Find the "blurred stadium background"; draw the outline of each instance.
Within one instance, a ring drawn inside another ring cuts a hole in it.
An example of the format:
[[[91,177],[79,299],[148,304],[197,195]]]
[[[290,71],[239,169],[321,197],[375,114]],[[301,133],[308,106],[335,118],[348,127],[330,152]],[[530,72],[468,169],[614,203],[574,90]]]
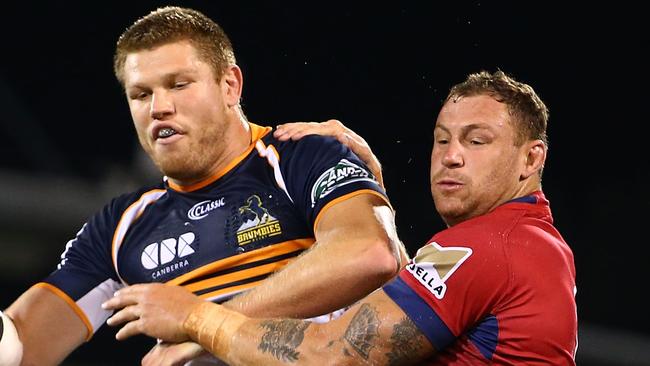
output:
[[[272,125],[289,121],[339,118],[367,139],[383,163],[388,192],[397,210],[398,232],[412,253],[443,225],[434,210],[427,183],[432,126],[437,111],[450,86],[472,71],[501,69],[534,86],[550,109],[550,153],[544,177],[544,189],[551,202],[556,224],[574,251],[577,266],[580,331],[578,365],[650,365],[650,319],[644,284],[647,280],[648,242],[646,231],[650,201],[647,191],[648,174],[647,58],[640,53],[648,44],[648,28],[641,23],[640,11],[623,4],[550,5],[540,2],[489,3],[481,1],[449,2],[392,2],[385,5],[358,5],[351,2],[290,5],[276,2],[214,2],[186,1],[173,4],[197,8],[220,23],[230,36],[245,76],[243,106],[251,122]],[[3,46],[0,61],[0,131],[4,137],[0,146],[0,308],[6,308],[17,295],[53,270],[64,247],[88,217],[114,196],[160,178],[139,150],[124,97],[112,74],[112,51],[118,35],[137,18],[167,3],[158,1],[116,2],[100,5],[89,2],[6,3],[2,23]],[[73,353],[64,365],[136,365],[153,342],[142,337],[120,344],[112,340],[115,330],[104,326],[92,341]]]

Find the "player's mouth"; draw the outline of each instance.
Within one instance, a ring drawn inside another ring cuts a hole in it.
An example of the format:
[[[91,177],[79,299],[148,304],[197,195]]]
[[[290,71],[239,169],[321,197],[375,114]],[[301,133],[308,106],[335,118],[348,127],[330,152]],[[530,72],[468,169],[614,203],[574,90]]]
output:
[[[152,139],[157,143],[165,144],[169,144],[174,142],[180,138],[183,134],[179,129],[172,125],[167,123],[161,123],[154,126],[152,130],[151,135]]]
[[[447,192],[452,192],[461,189],[464,185],[464,183],[458,180],[454,179],[444,178],[446,179],[441,179],[436,182],[436,186],[442,191]]]
[[[166,127],[168,128],[163,128],[158,131],[157,138],[167,138],[176,134],[178,132],[172,128]]]

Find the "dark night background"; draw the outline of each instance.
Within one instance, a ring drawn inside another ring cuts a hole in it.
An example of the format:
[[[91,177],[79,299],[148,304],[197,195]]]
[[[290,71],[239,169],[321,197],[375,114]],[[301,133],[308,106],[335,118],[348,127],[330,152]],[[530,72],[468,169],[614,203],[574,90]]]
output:
[[[648,167],[648,97],[647,54],[648,32],[640,11],[621,2],[607,4],[551,5],[542,2],[490,3],[481,1],[459,2],[392,2],[386,5],[321,2],[294,4],[195,1],[171,4],[194,7],[217,21],[230,36],[244,76],[243,108],[251,121],[268,126],[295,120],[317,121],[336,117],[367,139],[384,165],[385,184],[397,212],[398,232],[412,253],[444,225],[435,212],[428,185],[432,129],[436,114],[450,86],[471,72],[500,69],[533,86],[550,109],[549,133],[550,147],[543,184],[558,226],[575,253],[578,287],[577,300],[581,327],[578,365],[649,364],[650,320],[646,290],[648,252],[646,230],[650,200],[647,195]],[[58,2],[5,5],[1,22],[0,93],[0,197],[0,308],[6,308],[16,296],[54,269],[65,244],[91,214],[112,197],[148,179],[144,173],[126,101],[112,73],[113,46],[121,32],[137,18],[168,2],[136,1],[104,3]],[[137,364],[151,342],[141,338],[119,344],[111,340],[116,330],[105,327],[65,362],[70,365]]]

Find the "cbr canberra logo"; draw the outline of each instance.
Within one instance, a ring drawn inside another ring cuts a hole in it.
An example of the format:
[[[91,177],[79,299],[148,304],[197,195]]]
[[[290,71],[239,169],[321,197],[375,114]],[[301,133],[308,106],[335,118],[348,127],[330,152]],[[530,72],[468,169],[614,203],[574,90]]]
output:
[[[151,274],[153,279],[155,279],[165,274],[173,272],[188,265],[188,260],[184,258],[196,252],[191,246],[195,239],[195,234],[190,231],[179,236],[178,239],[174,238],[168,238],[163,240],[159,243],[153,243],[146,246],[141,255],[141,262],[144,268],[149,270],[159,268]],[[173,263],[175,259],[181,259]]]

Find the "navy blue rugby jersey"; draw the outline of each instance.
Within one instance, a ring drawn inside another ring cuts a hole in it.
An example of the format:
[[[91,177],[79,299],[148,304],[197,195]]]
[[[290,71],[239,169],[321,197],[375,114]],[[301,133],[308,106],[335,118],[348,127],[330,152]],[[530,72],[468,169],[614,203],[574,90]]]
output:
[[[322,213],[331,205],[359,194],[376,194],[389,203],[383,190],[364,164],[347,148],[334,139],[320,136],[308,136],[296,142],[279,142],[270,132],[271,128],[251,124],[252,142],[248,149],[224,169],[208,179],[192,186],[177,186],[166,180],[155,186],[117,197],[85,223],[74,239],[68,242],[56,270],[37,286],[44,287],[64,299],[87,325],[89,339],[111,314],[100,307],[118,289],[131,284],[157,282],[181,285],[204,299],[220,302],[253,287],[314,244],[314,230]]]

